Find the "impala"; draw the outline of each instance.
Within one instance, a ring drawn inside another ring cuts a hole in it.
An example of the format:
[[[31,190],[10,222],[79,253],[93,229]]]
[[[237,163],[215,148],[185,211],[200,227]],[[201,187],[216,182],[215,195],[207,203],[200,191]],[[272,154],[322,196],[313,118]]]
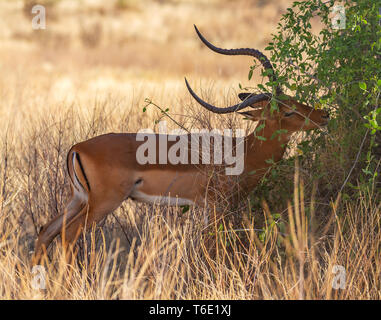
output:
[[[39,234],[35,250],[35,258],[38,260],[54,238],[60,233],[65,247],[74,245],[81,231],[100,221],[120,206],[124,200],[129,199],[149,203],[208,206],[222,204],[216,194],[216,190],[229,199],[233,199],[233,195],[245,195],[254,188],[270,166],[282,158],[291,134],[298,131],[304,131],[318,128],[327,124],[329,117],[326,111],[316,110],[289,97],[280,101],[276,100],[278,110],[270,111],[270,101],[277,98],[268,93],[254,94],[244,93],[238,94],[242,102],[225,108],[216,107],[200,99],[191,88],[185,78],[186,85],[190,93],[196,101],[209,111],[220,114],[238,112],[250,120],[258,121],[257,130],[244,138],[244,170],[239,176],[217,175],[219,179],[211,179],[210,171],[220,172],[224,165],[184,164],[139,164],[136,158],[137,151],[142,142],[137,140],[137,133],[105,134],[74,145],[67,154],[67,168],[71,183],[72,197],[63,214],[57,216],[45,225]],[[229,50],[216,47],[206,40],[195,26],[198,36],[207,47],[220,54],[229,55],[247,55],[258,59],[265,69],[271,81],[277,81],[272,65],[265,55],[258,50],[246,48]],[[160,134],[153,134],[157,141],[162,138]],[[281,88],[276,87],[276,96],[282,92]],[[166,151],[176,142],[168,142]],[[243,112],[238,111],[248,107],[253,109]],[[274,138],[276,132],[280,134]],[[233,144],[238,141],[233,139]]]

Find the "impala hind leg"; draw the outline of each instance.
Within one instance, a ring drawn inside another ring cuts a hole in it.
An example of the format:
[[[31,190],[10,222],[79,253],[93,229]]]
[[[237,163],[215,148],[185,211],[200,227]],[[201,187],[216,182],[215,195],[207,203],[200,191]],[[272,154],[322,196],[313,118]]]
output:
[[[76,256],[77,252],[75,249],[75,245],[77,241],[82,233],[90,230],[95,225],[104,219],[109,214],[118,208],[124,200],[125,196],[110,196],[101,201],[89,201],[89,204],[82,208],[82,210],[65,225],[63,227],[61,233],[62,242],[68,263],[72,263]],[[95,199],[99,199],[96,196]]]
[[[84,207],[86,207],[87,202],[82,195],[73,192],[72,198],[68,204],[63,214],[58,215],[42,227],[41,231],[39,233],[36,245],[35,250],[33,261],[34,265],[35,264],[39,263],[43,254],[47,249],[53,240],[62,230],[63,225],[69,222],[79,214]]]

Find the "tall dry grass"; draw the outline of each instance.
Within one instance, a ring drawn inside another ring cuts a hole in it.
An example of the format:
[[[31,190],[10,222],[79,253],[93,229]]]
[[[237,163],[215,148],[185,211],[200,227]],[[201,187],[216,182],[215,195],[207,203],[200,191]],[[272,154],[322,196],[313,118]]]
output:
[[[299,177],[299,169],[295,170],[294,195],[289,194],[290,202],[285,213],[274,220],[271,210],[271,199],[266,199],[262,209],[249,214],[249,206],[229,213],[243,218],[233,225],[228,216],[222,228],[218,224],[212,232],[204,230],[202,210],[193,209],[183,214],[181,208],[158,207],[127,202],[101,224],[100,228],[82,236],[77,265],[67,265],[60,249],[59,239],[54,243],[46,261],[46,290],[35,290],[32,286],[33,276],[30,260],[38,229],[52,217],[62,211],[68,197],[68,180],[64,165],[66,152],[73,143],[111,130],[128,131],[131,125],[131,110],[139,109],[139,103],[131,104],[130,110],[111,97],[94,101],[87,109],[70,104],[57,104],[47,108],[32,104],[34,112],[14,119],[3,133],[1,148],[1,171],[2,181],[0,225],[0,292],[3,299],[279,299],[380,299],[380,203],[372,203],[372,194],[365,194],[358,201],[344,202],[338,198],[327,204],[324,212],[317,212],[313,194],[310,200],[304,197],[304,182]],[[346,286],[344,290],[335,290],[332,286],[334,265],[342,265],[346,271]],[[265,237],[259,239],[258,221],[261,217],[267,223],[260,227],[267,231]],[[149,127],[153,120],[140,115],[140,125]],[[207,249],[211,240],[217,246],[213,256]],[[189,100],[182,105],[198,110]],[[17,134],[10,129],[17,126],[22,128]],[[279,223],[284,223],[287,227],[281,231]]]
[[[337,196],[326,199],[317,194],[301,167],[290,167],[282,179],[294,179],[294,191],[285,195],[290,201],[285,205],[275,202],[275,197],[266,198],[259,209],[249,203],[228,212],[222,225],[214,225],[214,230],[204,230],[203,211],[196,208],[182,214],[182,208],[150,206],[127,201],[95,229],[83,235],[78,244],[80,250],[77,264],[68,266],[61,251],[59,238],[53,243],[46,261],[46,290],[34,290],[31,255],[39,228],[50,219],[63,211],[69,192],[65,161],[67,151],[75,143],[103,133],[136,131],[142,128],[153,128],[162,114],[152,106],[143,114],[144,99],[149,98],[160,106],[169,107],[171,116],[188,128],[244,128],[251,133],[252,125],[232,115],[218,117],[201,110],[189,97],[183,85],[183,75],[189,75],[197,91],[210,101],[223,106],[234,101],[239,82],[246,86],[248,60],[219,57],[203,49],[194,34],[191,25],[197,21],[213,41],[227,47],[254,45],[262,50],[288,2],[216,1],[209,3],[202,1],[147,1],[146,5],[133,1],[110,2],[118,5],[96,5],[80,7],[69,1],[57,1],[52,5],[55,15],[45,33],[32,32],[22,1],[5,1],[0,3],[4,19],[0,19],[1,29],[0,126],[0,299],[341,299],[380,299],[380,204],[374,201],[372,192],[364,193],[360,199],[351,201],[341,199]],[[345,289],[335,290],[332,286],[334,265],[342,265],[346,271]],[[321,152],[329,175],[331,158],[329,149]],[[207,250],[211,242],[216,246],[213,254]],[[58,13],[64,9],[68,14],[64,18]],[[170,130],[177,126],[167,119]]]

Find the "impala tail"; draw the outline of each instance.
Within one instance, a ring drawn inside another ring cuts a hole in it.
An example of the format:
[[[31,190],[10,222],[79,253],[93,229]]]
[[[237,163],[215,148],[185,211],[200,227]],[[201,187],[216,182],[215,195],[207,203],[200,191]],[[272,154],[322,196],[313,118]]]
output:
[[[67,162],[67,167],[72,184],[74,188],[77,192],[83,193],[85,191],[87,195],[91,190],[89,181],[86,175],[83,164],[81,160],[81,158],[78,152],[72,150],[68,153]]]

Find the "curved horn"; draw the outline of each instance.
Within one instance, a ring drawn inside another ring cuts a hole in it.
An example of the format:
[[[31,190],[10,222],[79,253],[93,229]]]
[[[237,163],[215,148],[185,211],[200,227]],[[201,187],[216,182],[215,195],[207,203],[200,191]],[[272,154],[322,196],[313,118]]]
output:
[[[251,105],[252,104],[265,100],[271,99],[272,94],[264,93],[253,95],[248,98],[241,103],[231,106],[224,108],[222,108],[216,107],[204,101],[196,95],[196,94],[192,89],[189,84],[186,78],[185,77],[185,82],[188,90],[195,100],[201,105],[208,110],[215,113],[222,114],[230,113],[238,111],[243,109]]]
[[[216,47],[207,40],[203,36],[195,25],[194,26],[197,34],[203,43],[209,48],[213,51],[220,54],[229,55],[241,55],[252,56],[258,60],[266,70],[272,70],[268,76],[271,81],[278,81],[274,71],[273,67],[271,63],[265,55],[258,50],[249,48],[231,49],[224,49]],[[281,92],[279,88],[277,88],[277,92]]]

